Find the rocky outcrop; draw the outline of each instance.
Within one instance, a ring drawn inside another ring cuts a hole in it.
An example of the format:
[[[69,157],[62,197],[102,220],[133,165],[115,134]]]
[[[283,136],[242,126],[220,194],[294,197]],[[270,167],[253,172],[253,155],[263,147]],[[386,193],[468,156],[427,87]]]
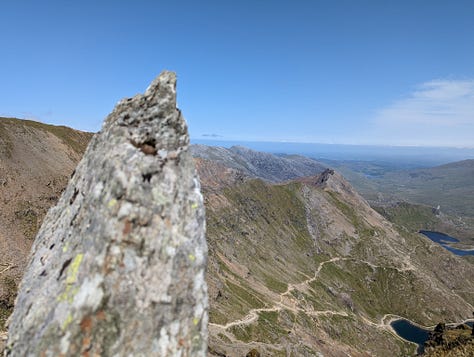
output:
[[[461,357],[466,356],[474,356],[474,342],[473,329],[469,326],[465,324],[461,324],[457,326],[447,326],[443,323],[439,323],[432,332],[430,332],[428,341],[425,344],[425,355],[431,357],[444,356],[442,357],[451,356],[457,356]]]
[[[11,356],[39,355],[46,356],[73,355],[119,355],[205,356],[207,348],[207,291],[205,280],[207,249],[204,234],[204,208],[192,158],[188,150],[189,140],[185,121],[176,106],[176,76],[170,72],[163,72],[142,95],[121,101],[106,120],[100,133],[94,137],[57,205],[49,211],[33,245],[31,257],[23,279],[10,325],[6,355]]]

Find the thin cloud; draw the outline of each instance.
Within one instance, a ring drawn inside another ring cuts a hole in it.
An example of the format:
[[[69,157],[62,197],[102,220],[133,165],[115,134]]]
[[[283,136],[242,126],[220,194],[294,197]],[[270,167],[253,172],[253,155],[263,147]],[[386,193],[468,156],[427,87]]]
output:
[[[387,107],[377,111],[374,120],[374,135],[384,136],[385,142],[391,145],[421,145],[452,146],[474,146],[474,80],[434,80],[422,84],[411,94]]]
[[[202,134],[202,137],[220,138],[223,138],[223,135],[221,135],[212,133],[210,134]]]

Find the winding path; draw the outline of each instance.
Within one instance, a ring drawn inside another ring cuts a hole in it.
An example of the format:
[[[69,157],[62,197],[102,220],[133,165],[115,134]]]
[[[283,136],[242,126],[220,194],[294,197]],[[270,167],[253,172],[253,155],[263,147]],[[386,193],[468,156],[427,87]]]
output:
[[[354,261],[366,264],[374,268],[381,268],[370,262],[347,257],[335,257],[319,263],[318,267],[315,272],[314,276],[296,284],[289,284],[285,292],[279,294],[279,301],[274,303],[272,307],[257,308],[251,309],[243,318],[223,324],[209,323],[209,326],[225,331],[235,326],[249,325],[258,320],[259,313],[264,312],[278,312],[284,309],[294,312],[303,312],[309,316],[334,315],[346,317],[350,315],[345,311],[321,310],[311,310],[298,307],[295,299],[291,297],[291,292],[295,290],[300,290],[311,289],[310,284],[317,279],[324,265],[340,261]],[[367,324],[375,327],[387,330],[395,333],[390,323],[394,318],[400,318],[391,314],[387,314],[382,317],[380,322],[376,323],[361,315],[361,319]],[[412,270],[412,266],[407,268],[394,268],[400,271]],[[385,320],[389,317],[392,317],[387,321]]]
[[[260,312],[276,312],[285,309],[294,312],[303,312],[310,316],[329,315],[337,315],[346,317],[349,315],[344,311],[320,310],[308,310],[298,307],[295,302],[288,298],[285,299],[291,292],[297,288],[304,289],[308,287],[310,283],[314,282],[325,264],[332,263],[341,260],[345,260],[350,258],[344,258],[336,257],[320,263],[313,277],[309,278],[298,284],[288,284],[287,290],[279,295],[280,297],[280,301],[275,303],[272,307],[251,309],[245,317],[228,323],[224,325],[213,323],[209,323],[209,326],[225,330],[235,326],[248,325],[254,322],[258,319]],[[289,305],[290,302],[292,306]]]

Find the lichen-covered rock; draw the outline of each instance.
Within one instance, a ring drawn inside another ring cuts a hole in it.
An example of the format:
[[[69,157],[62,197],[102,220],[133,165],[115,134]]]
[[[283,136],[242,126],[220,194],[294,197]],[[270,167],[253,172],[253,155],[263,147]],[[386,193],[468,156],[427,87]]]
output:
[[[6,356],[26,356],[30,355],[53,356],[67,355],[136,356],[205,356],[207,348],[208,303],[205,276],[207,249],[204,233],[204,211],[199,184],[188,148],[189,140],[185,121],[176,107],[176,78],[174,73],[164,71],[143,94],[121,101],[106,120],[100,133],[94,137],[58,204],[49,211],[33,245],[31,258],[22,282],[9,329]]]

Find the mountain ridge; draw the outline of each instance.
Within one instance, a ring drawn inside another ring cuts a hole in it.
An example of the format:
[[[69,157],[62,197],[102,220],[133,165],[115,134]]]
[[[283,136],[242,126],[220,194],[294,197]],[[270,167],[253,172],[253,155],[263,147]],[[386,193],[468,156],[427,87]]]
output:
[[[241,170],[242,162],[226,166],[226,161],[213,160],[197,157],[196,162],[200,177],[207,213],[209,255],[208,278],[211,308],[210,315],[210,355],[241,356],[256,348],[262,354],[311,356],[320,353],[331,356],[352,356],[385,355],[388,350],[394,355],[406,355],[414,352],[414,346],[396,337],[389,324],[390,320],[400,316],[425,325],[433,325],[441,320],[457,321],[469,317],[474,303],[474,271],[472,265],[452,255],[423,236],[400,230],[372,209],[367,203],[339,173],[323,170],[308,177],[288,179],[286,175],[277,176],[264,165]],[[68,178],[61,170],[55,173],[60,179],[54,186],[59,194]],[[52,157],[58,155],[57,144],[43,148]],[[25,201],[35,203],[33,196],[38,194],[36,186],[31,186],[31,198]],[[48,183],[40,180],[37,186],[44,190]],[[17,191],[17,199],[21,197],[23,191]],[[24,171],[18,170],[17,177]],[[10,177],[6,187],[11,185]]]
[[[303,156],[295,155],[288,157],[277,156],[269,153],[260,152],[240,146],[234,146],[230,148],[205,146],[205,145],[195,144],[190,147],[194,157],[210,160],[227,167],[241,171],[246,176],[258,178],[271,182],[278,182],[293,179],[298,177],[314,175],[323,172],[326,168],[323,164]]]

